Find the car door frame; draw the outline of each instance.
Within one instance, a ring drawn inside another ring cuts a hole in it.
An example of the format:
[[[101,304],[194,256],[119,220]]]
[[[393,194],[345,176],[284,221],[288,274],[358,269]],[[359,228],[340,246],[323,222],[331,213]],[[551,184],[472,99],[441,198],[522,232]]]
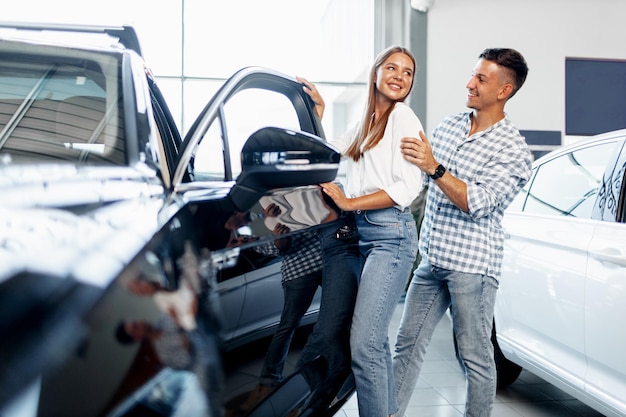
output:
[[[312,134],[325,140],[325,136],[320,119],[313,112],[314,105],[311,99],[304,91],[301,84],[292,78],[273,70],[257,67],[247,67],[238,71],[228,79],[207,104],[193,123],[189,131],[185,136],[173,178],[173,183],[175,188],[192,181],[188,174],[189,165],[193,159],[193,152],[209,128],[217,118],[222,119],[221,126],[225,152],[225,165],[229,165],[230,156],[228,152],[228,133],[223,122],[223,105],[240,91],[251,88],[258,88],[273,91],[284,95],[291,101],[299,120],[301,131]],[[226,166],[226,176],[224,180],[229,181],[234,179],[230,170]]]
[[[173,178],[173,189],[175,194],[181,194],[186,197],[190,191],[194,192],[203,185],[201,181],[193,181],[193,176],[188,174],[194,157],[193,152],[205,134],[217,119],[221,120],[220,126],[225,149],[224,162],[226,170],[224,181],[232,181],[233,186],[231,192],[236,188],[240,179],[251,178],[244,170],[237,179],[233,178],[229,165],[230,160],[228,131],[224,119],[223,105],[240,91],[252,88],[259,88],[282,94],[290,100],[296,112],[301,131],[292,133],[301,140],[311,140],[320,139],[325,143],[325,135],[319,118],[314,112],[314,104],[299,82],[292,78],[271,70],[257,67],[248,67],[239,71],[224,84],[202,111],[183,141],[182,148]],[[281,389],[267,397],[266,401],[288,404],[294,401],[303,401],[302,395],[317,399],[307,406],[316,413],[323,411],[331,414],[348,399],[354,388],[347,373],[319,379],[305,394],[298,394],[297,398],[280,399]],[[310,363],[295,371],[290,381],[304,373],[311,374],[311,370],[320,366],[315,363]],[[308,185],[313,179],[308,175],[299,182],[291,183],[286,187],[296,187],[300,185]],[[322,387],[332,386],[339,389],[344,383],[348,384],[341,393],[326,392]],[[311,167],[325,165],[324,161],[312,160]],[[329,407],[335,394],[340,397]],[[254,275],[257,271],[246,275],[246,281]],[[336,152],[338,169],[340,152]],[[331,145],[325,145],[332,149]],[[295,172],[295,176],[301,175]],[[258,174],[264,175],[263,171]],[[305,166],[303,173],[307,170]]]

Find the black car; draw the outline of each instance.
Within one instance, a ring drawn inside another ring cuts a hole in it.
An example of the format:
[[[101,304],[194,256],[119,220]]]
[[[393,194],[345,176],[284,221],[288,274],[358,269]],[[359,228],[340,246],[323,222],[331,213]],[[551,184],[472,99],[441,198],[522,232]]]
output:
[[[142,58],[137,36],[131,27],[94,27],[0,23],[0,346],[0,415],[50,416],[223,415],[250,387],[250,380],[222,365],[222,355],[271,333],[283,301],[280,286],[280,258],[258,250],[276,239],[263,221],[262,197],[320,198],[324,214],[292,217],[301,220],[288,236],[329,226],[337,209],[323,199],[317,184],[334,180],[340,163],[337,151],[325,143],[323,131],[310,99],[296,80],[265,68],[244,68],[232,76],[207,104],[185,138],[181,137],[163,97]],[[321,357],[299,368],[248,415],[332,415],[354,391],[348,374],[345,381],[330,381]],[[314,323],[316,307],[314,303],[302,324]],[[132,336],[129,328],[144,334],[140,341]],[[249,358],[234,359],[242,366]]]

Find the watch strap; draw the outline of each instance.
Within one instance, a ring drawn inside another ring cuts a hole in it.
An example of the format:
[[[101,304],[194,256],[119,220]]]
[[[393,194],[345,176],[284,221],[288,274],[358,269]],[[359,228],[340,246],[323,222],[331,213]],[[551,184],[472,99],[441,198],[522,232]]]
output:
[[[435,172],[431,175],[429,175],[431,179],[435,180],[441,178],[444,174],[446,172],[446,168],[441,164],[439,164],[436,169]]]

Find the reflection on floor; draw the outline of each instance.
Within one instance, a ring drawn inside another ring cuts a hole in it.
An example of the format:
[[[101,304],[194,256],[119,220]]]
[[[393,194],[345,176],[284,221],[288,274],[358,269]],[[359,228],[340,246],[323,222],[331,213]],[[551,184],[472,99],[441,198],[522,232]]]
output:
[[[465,391],[465,381],[455,357],[451,334],[451,324],[448,318],[444,317],[437,330],[429,347],[422,373],[412,397],[406,417],[459,417],[463,415]],[[498,391],[493,417],[601,417],[602,415],[543,380],[524,370],[519,379],[506,389]],[[335,416],[341,417],[358,417],[356,393]],[[392,347],[395,341],[395,332],[399,324],[403,305],[400,303],[390,327],[390,342]]]
[[[225,405],[226,410],[225,417],[238,417],[244,415],[254,405],[263,399],[268,392],[261,393],[255,396],[255,392],[263,364],[264,354],[268,348],[271,338],[265,338],[226,353],[223,358],[224,362],[225,374],[229,376],[224,382],[224,393],[226,394]],[[293,373],[301,351],[312,329],[312,325],[302,327],[296,331],[293,338],[283,373],[285,377]]]

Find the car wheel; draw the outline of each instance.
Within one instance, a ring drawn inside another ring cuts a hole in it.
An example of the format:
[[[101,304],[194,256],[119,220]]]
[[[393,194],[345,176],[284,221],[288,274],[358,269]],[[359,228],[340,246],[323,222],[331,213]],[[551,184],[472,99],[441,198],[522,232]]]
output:
[[[497,389],[505,388],[515,382],[521,373],[522,367],[507,359],[502,352],[497,341],[496,335],[495,320],[492,329],[491,341],[494,348],[494,357],[496,366],[497,378]],[[453,332],[453,339],[455,351],[455,354],[460,365],[463,366],[459,355],[457,341]]]
[[[496,336],[496,332],[495,321],[493,322],[491,339],[494,349],[494,357],[496,365],[497,375],[497,388],[499,389],[504,388],[515,382],[521,373],[522,367],[511,361],[506,358],[500,348]]]

